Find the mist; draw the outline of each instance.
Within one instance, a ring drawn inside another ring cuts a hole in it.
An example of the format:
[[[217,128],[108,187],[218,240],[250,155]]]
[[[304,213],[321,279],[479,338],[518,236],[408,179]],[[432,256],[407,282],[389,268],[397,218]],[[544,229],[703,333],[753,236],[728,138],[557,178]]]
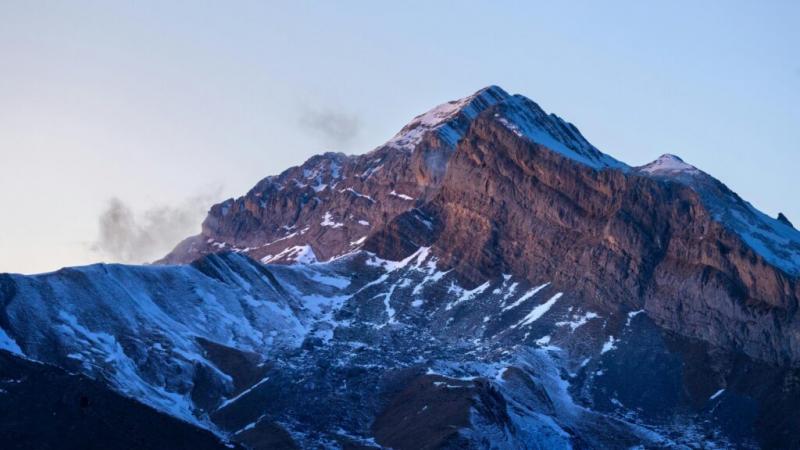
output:
[[[147,263],[161,258],[186,237],[199,233],[201,224],[216,195],[203,195],[190,198],[176,205],[159,205],[137,213],[124,201],[116,197],[110,199],[99,217],[99,233],[97,239],[91,245],[92,250],[112,262],[135,263]]]
[[[299,119],[299,123],[303,129],[308,131],[317,138],[325,145],[334,148],[339,149],[348,145],[358,136],[362,127],[361,121],[358,116],[328,109],[306,109],[303,114]]]

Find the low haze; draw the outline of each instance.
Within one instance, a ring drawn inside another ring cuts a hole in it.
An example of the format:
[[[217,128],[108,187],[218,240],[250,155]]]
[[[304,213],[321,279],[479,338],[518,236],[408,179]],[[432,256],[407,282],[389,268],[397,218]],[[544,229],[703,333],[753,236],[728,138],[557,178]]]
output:
[[[671,2],[659,6],[642,2],[576,2],[569,8],[557,3],[371,2],[238,2],[235,7],[211,2],[51,2],[2,1],[0,9],[0,199],[5,208],[0,223],[0,272],[32,273],[99,261],[144,262],[159,258],[183,237],[199,232],[203,213],[213,202],[243,194],[259,180],[326,150],[365,153],[385,141],[416,115],[447,100],[465,96],[491,83],[524,95],[576,125],[595,146],[630,165],[641,165],[670,152],[712,174],[772,217],[781,211],[797,224],[800,220],[797,179],[800,151],[800,2]]]

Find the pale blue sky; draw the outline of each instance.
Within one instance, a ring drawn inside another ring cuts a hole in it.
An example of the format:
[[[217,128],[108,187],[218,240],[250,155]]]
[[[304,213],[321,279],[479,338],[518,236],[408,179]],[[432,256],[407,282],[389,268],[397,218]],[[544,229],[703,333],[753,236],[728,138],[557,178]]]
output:
[[[91,250],[98,233],[98,219],[111,197],[118,197],[140,213],[165,205],[181,205],[197,195],[218,199],[240,195],[260,179],[327,149],[361,154],[382,143],[419,112],[492,83],[528,97],[577,125],[598,148],[632,165],[643,164],[668,151],[716,176],[769,215],[782,211],[800,223],[800,26],[800,2],[613,2],[416,2],[49,2],[0,0],[0,205],[0,271],[34,272],[114,258]],[[351,133],[326,133],[312,125],[330,117],[342,119]]]

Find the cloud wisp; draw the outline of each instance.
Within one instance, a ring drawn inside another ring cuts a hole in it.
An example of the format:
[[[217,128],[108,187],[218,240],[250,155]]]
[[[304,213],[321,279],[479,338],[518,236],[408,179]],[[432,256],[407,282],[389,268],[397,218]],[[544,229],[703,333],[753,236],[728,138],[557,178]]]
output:
[[[161,258],[183,239],[198,232],[202,221],[216,196],[203,195],[190,198],[177,205],[161,205],[150,208],[140,213],[135,213],[129,205],[118,198],[111,198],[99,217],[99,235],[90,247],[93,251],[114,262],[135,263],[145,263]]]
[[[299,119],[300,126],[322,141],[324,145],[339,148],[349,145],[357,137],[361,130],[362,124],[358,116],[330,109],[305,109]]]

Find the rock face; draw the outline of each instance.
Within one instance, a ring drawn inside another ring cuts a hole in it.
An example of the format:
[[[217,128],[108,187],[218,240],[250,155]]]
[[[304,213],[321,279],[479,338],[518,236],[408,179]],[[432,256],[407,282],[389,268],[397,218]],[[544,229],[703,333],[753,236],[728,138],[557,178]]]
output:
[[[652,318],[671,330],[725,347],[741,349],[752,356],[777,363],[800,362],[800,322],[796,314],[800,292],[797,277],[769,263],[774,254],[761,255],[723,221],[717,220],[713,210],[723,208],[732,212],[736,206],[705,203],[727,201],[728,189],[715,180],[674,157],[663,157],[651,165],[629,170],[597,170],[520,136],[492,116],[505,113],[490,110],[477,119],[451,159],[446,176],[437,195],[418,210],[398,216],[388,228],[369,237],[364,248],[395,258],[404,258],[411,250],[421,227],[415,218],[423,214],[436,228],[422,242],[433,247],[445,267],[452,267],[475,286],[487,278],[507,273],[533,280],[546,279],[574,290],[604,308],[645,309]],[[688,175],[692,180],[674,179],[672,174]]]
[[[0,275],[0,349],[89,376],[118,393],[249,448],[678,448],[682,447],[795,448],[800,444],[800,316],[800,233],[785,220],[768,218],[712,177],[670,154],[642,167],[630,167],[595,148],[570,124],[525,98],[492,86],[419,116],[384,145],[360,157],[327,153],[258,183],[247,195],[212,206],[200,235],[185,240],[157,266],[92,265],[34,276]]]

